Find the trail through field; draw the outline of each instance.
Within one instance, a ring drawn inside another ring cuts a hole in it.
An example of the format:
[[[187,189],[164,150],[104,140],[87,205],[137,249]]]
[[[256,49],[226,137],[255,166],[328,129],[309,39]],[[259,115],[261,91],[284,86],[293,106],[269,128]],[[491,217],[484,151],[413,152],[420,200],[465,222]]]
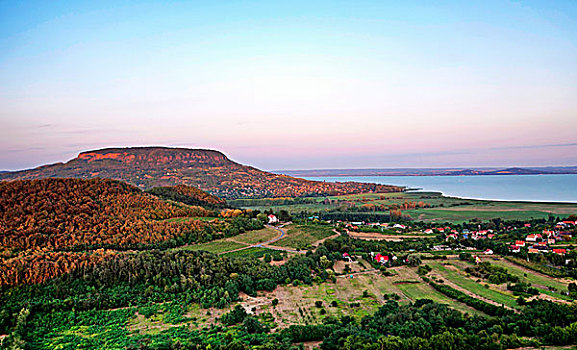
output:
[[[340,232],[335,229],[333,229],[333,232],[335,232],[335,234],[328,237],[322,239],[318,241],[313,243],[312,245],[316,247],[317,247],[321,244],[325,242],[325,241],[329,239],[333,239],[338,237],[342,234]]]
[[[447,285],[451,287],[464,293],[469,296],[480,300],[496,306],[503,306],[507,309],[514,311],[518,313],[518,310],[503,304],[501,304],[490,299],[483,297],[472,292],[456,284],[451,281],[446,277],[433,271],[430,275],[442,280],[443,280],[443,284]]]
[[[251,248],[264,248],[281,251],[304,254],[307,252],[303,251],[299,251],[294,249],[275,246],[271,245],[281,239],[286,235],[286,231],[281,228],[292,223],[290,222],[277,226],[265,225],[267,228],[275,230],[279,232],[277,236],[267,241],[261,243],[251,244],[247,245],[247,246],[231,250],[220,252],[219,255],[240,251]],[[237,243],[241,243],[240,241],[236,241],[229,237],[229,241]],[[243,245],[247,243],[242,242]]]

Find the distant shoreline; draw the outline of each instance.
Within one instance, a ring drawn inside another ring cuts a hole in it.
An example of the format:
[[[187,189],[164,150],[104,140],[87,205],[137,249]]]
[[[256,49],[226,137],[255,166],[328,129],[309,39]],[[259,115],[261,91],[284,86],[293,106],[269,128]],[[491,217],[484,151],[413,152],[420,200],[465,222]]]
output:
[[[523,174],[469,174],[465,175],[457,174],[353,174],[355,173],[347,174],[318,174],[294,175],[291,173],[283,173],[281,174],[297,177],[394,177],[398,176],[415,177],[437,177],[444,176],[465,177],[488,176],[528,176],[551,175],[577,175],[577,173],[573,172],[566,172],[564,173],[545,173]],[[275,171],[273,173],[281,173]]]
[[[297,177],[363,177],[386,176],[481,176],[496,175],[500,176],[523,175],[568,175],[577,174],[577,166],[568,166],[566,167],[520,167],[498,168],[494,167],[480,168],[392,168],[343,169],[323,169],[301,170],[277,170],[272,172]]]
[[[522,174],[514,176],[486,176],[482,175],[472,176],[444,176],[440,175],[430,176],[389,176],[385,175],[369,176],[345,176],[305,177],[311,180],[324,180],[328,182],[345,182],[350,181],[386,184],[392,184],[405,187],[405,192],[413,193],[424,192],[434,192],[447,197],[457,198],[465,200],[495,202],[526,203],[561,203],[572,204],[577,203],[577,174],[541,174],[541,176],[526,176]]]

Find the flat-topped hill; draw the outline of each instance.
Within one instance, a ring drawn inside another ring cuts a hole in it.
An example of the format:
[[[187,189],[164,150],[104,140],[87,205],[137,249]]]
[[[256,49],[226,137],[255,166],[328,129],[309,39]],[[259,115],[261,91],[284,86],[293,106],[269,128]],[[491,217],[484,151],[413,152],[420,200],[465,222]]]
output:
[[[4,173],[0,175],[0,179],[6,180],[21,179],[34,179],[60,177],[81,178],[86,179],[98,177],[120,180],[134,185],[142,189],[164,186],[186,185],[196,187],[222,198],[269,197],[336,195],[365,192],[389,192],[402,191],[401,187],[384,185],[348,182],[344,183],[329,183],[302,179],[284,175],[275,174],[237,163],[229,159],[222,153],[214,150],[156,147],[135,147],[133,148],[112,148],[83,152],[68,162],[42,166],[35,169]]]

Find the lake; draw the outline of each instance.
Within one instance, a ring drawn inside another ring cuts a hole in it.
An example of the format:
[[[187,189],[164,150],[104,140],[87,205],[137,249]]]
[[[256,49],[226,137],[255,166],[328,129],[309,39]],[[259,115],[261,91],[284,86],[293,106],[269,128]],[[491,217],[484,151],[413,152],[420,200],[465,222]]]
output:
[[[463,198],[478,199],[516,201],[576,202],[577,202],[577,174],[569,175],[516,175],[452,176],[368,176],[334,177],[307,177],[307,179],[328,182],[345,181],[366,182],[404,186],[430,191],[442,192],[444,195]]]

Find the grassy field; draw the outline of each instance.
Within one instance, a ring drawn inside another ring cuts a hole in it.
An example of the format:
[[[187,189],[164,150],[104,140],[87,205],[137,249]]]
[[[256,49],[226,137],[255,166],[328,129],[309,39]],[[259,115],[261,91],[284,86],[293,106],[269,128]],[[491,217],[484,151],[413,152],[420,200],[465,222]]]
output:
[[[336,283],[313,284],[309,286],[305,285],[297,287],[281,287],[273,292],[274,296],[279,299],[279,305],[275,311],[275,316],[284,324],[310,322],[314,316],[314,321],[319,322],[321,318],[326,317],[319,314],[321,308],[326,310],[326,316],[331,315],[339,317],[347,315],[359,319],[373,312],[379,307],[385,303],[384,294],[395,294],[399,296],[402,304],[425,298],[446,304],[460,311],[478,315],[482,313],[461,303],[454,301],[435,290],[427,284],[420,280],[413,268],[404,266],[391,269],[395,271],[397,275],[390,277],[385,277],[379,271],[374,271],[355,275],[351,278],[344,276],[338,278]],[[395,284],[396,281],[414,280],[419,282],[408,284]],[[319,309],[314,306],[315,301],[321,301],[323,306]],[[303,318],[298,309],[308,310]],[[331,306],[332,302],[336,302],[336,306]],[[363,295],[366,290],[366,296]]]
[[[305,249],[314,243],[320,240],[331,236],[335,234],[332,226],[310,225],[300,225],[292,224],[283,228],[286,232],[286,236],[274,243],[275,246],[292,248],[297,249]]]
[[[499,260],[497,261],[491,261],[491,263],[500,266],[505,267],[509,273],[520,278],[520,281],[532,284],[535,288],[539,289],[543,293],[558,298],[566,300],[571,300],[569,297],[550,291],[548,287],[552,287],[556,289],[560,292],[566,292],[568,289],[568,282],[529,270],[515,264],[506,260]]]
[[[437,192],[402,192],[400,193],[372,193],[327,197],[332,200],[341,202],[333,205],[327,205],[323,203],[324,198],[318,198],[316,203],[304,204],[264,206],[248,206],[247,208],[262,210],[272,209],[277,211],[283,209],[291,213],[299,213],[303,211],[311,213],[329,209],[334,209],[342,205],[343,200],[358,207],[364,204],[384,205],[401,204],[407,202],[422,202],[432,207],[404,210],[403,214],[409,214],[413,219],[431,222],[435,221],[440,222],[448,221],[457,223],[469,221],[471,219],[487,220],[497,218],[508,220],[525,220],[533,218],[546,218],[550,215],[561,216],[577,213],[577,204],[555,203],[511,202],[463,199],[451,197],[446,197]],[[388,211],[379,211],[376,213],[388,214]]]
[[[439,262],[431,262],[427,264],[433,268],[433,272],[438,274],[445,280],[449,281],[466,290],[477,295],[494,301],[499,304],[503,304],[513,308],[517,307],[516,298],[511,293],[500,290],[487,283],[479,283],[473,279],[465,276],[463,271],[459,270],[455,265],[450,265],[446,266]],[[485,287],[487,284],[489,288]]]
[[[264,242],[269,240],[279,235],[280,235],[279,231],[272,229],[268,228],[264,228],[264,229],[246,232],[238,235],[234,237],[234,241],[245,243],[251,245]]]
[[[359,320],[375,311],[386,302],[384,294],[397,294],[400,298],[399,302],[403,304],[425,298],[448,305],[462,312],[478,315],[485,315],[470,307],[446,297],[421,280],[415,272],[415,268],[402,266],[389,269],[396,274],[387,278],[377,271],[370,271],[355,275],[352,279],[348,277],[338,277],[336,283],[328,283],[294,286],[280,286],[272,292],[260,291],[255,298],[241,293],[241,301],[223,309],[204,309],[193,303],[184,307],[181,321],[171,321],[172,306],[159,304],[151,306],[155,310],[149,318],[142,315],[146,310],[139,310],[128,322],[128,331],[143,334],[156,334],[172,327],[186,325],[192,327],[199,327],[216,322],[216,318],[227,312],[239,304],[248,310],[254,309],[257,316],[264,313],[270,312],[275,318],[274,324],[280,328],[287,327],[292,324],[311,324],[320,323],[326,316],[351,316]],[[253,250],[261,251],[265,248],[249,248],[230,255]],[[272,299],[278,299],[279,303],[276,307],[272,306]],[[414,281],[418,283],[398,284],[402,281]],[[321,307],[314,306],[317,301],[322,303]]]

